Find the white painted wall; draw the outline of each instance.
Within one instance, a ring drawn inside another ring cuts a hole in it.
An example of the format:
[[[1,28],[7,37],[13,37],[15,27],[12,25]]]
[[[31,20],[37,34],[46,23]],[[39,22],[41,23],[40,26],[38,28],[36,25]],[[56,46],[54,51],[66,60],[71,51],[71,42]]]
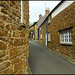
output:
[[[52,12],[52,19],[54,17],[67,7],[73,3],[75,1],[64,1],[61,5]]]
[[[23,1],[21,1],[21,23],[23,23]]]

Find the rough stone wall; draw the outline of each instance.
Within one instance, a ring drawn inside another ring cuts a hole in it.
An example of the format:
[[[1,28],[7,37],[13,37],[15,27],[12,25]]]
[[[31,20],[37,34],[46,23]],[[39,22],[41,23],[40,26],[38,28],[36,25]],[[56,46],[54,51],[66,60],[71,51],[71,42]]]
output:
[[[57,52],[65,55],[71,58],[75,59],[75,16],[74,18],[75,14],[75,2],[73,3],[61,12],[52,19],[51,20],[51,21],[47,28],[47,31],[51,33],[51,40],[52,41],[48,42],[48,47],[51,48],[53,49],[51,50],[57,51]],[[70,27],[72,27],[73,25],[72,34],[72,39],[73,45],[67,45],[69,44],[63,45],[65,44],[61,45],[60,42],[60,33],[57,31],[63,29]]]
[[[28,27],[29,23],[29,5],[28,1],[24,1],[24,24],[28,25],[27,26],[27,28],[23,28],[23,26],[21,30],[20,27],[21,23],[21,5],[20,1],[0,1],[0,74],[27,74],[28,72],[28,65],[29,49],[29,37],[28,39],[29,33]]]

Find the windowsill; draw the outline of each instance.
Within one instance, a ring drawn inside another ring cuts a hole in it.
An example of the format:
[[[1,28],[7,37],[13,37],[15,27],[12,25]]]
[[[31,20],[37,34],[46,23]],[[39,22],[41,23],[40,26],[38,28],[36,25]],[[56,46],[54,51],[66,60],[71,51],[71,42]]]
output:
[[[72,43],[60,43],[60,45],[63,45],[72,46]]]

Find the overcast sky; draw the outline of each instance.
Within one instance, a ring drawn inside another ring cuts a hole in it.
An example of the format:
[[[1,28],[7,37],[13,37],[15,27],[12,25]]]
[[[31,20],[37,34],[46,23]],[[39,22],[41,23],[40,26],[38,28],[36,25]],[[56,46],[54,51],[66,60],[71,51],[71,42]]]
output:
[[[36,21],[34,22],[38,21],[39,17],[39,14],[42,14],[43,17],[45,14],[45,7],[48,7],[50,10],[51,12],[52,10],[60,1],[29,1],[29,11],[30,21],[29,19],[30,23],[34,23],[32,22]]]

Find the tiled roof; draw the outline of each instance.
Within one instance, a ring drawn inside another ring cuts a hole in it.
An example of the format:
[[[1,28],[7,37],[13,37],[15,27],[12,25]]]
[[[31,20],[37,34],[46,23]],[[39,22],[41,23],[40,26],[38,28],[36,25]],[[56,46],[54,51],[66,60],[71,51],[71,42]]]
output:
[[[41,25],[48,15],[49,14],[45,14],[40,20],[39,19],[37,23],[38,29],[40,25]]]

